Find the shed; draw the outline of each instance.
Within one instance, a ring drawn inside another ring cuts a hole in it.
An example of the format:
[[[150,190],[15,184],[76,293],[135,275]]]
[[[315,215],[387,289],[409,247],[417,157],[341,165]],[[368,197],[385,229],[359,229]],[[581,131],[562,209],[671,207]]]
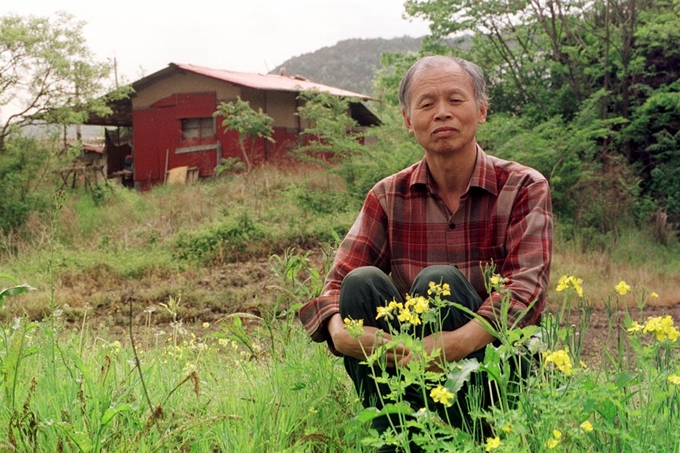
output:
[[[163,69],[132,83],[133,93],[129,99],[120,100],[110,104],[114,113],[107,117],[91,117],[87,124],[130,127],[132,131],[133,180],[136,188],[144,190],[163,182],[171,169],[179,167],[193,167],[201,177],[212,175],[221,158],[241,156],[237,132],[225,133],[221,125],[223,119],[212,117],[220,102],[233,102],[238,98],[248,102],[253,109],[261,110],[273,119],[275,144],[262,139],[256,142],[253,163],[276,160],[283,157],[288,149],[297,143],[304,128],[296,114],[299,104],[298,96],[302,91],[316,90],[349,99],[351,115],[361,128],[379,124],[378,118],[362,103],[373,99],[369,96],[312,82],[297,76],[246,73],[175,63]],[[123,164],[109,163],[109,168],[122,168]]]

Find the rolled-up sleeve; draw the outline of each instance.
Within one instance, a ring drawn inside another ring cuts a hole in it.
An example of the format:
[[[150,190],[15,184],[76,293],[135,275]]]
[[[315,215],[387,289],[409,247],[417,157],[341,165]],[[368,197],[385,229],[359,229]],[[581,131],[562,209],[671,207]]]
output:
[[[485,300],[476,313],[492,323],[497,323],[504,297],[503,293],[507,293],[509,298],[507,321],[510,326],[516,323],[520,327],[538,322],[541,313],[544,309],[549,282],[549,274],[552,252],[553,223],[550,191],[548,183],[545,179],[541,178],[530,183],[517,194],[512,207],[506,235],[506,247],[507,255],[501,268],[494,271],[506,280],[501,292],[495,291]]]

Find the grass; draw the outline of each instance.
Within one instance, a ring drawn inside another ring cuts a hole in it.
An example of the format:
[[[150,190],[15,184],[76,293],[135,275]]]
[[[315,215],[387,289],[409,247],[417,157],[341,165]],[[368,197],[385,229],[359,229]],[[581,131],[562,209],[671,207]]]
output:
[[[0,300],[3,312],[0,327],[0,451],[59,451],[70,452],[137,451],[346,452],[371,451],[365,444],[384,442],[368,429],[371,413],[362,410],[340,360],[329,354],[325,345],[311,343],[294,316],[296,308],[316,292],[328,261],[328,248],[318,247],[317,237],[332,244],[349,229],[358,208],[355,201],[330,198],[324,192],[343,189],[336,179],[317,169],[281,171],[263,167],[247,177],[203,182],[193,186],[168,186],[143,194],[117,189],[98,204],[83,193],[70,194],[51,218],[31,218],[24,235],[13,235],[11,253],[0,254],[0,274],[8,274],[38,289]],[[653,332],[626,332],[634,319],[643,325],[647,319],[635,308],[642,302],[664,306],[678,303],[679,245],[660,246],[645,232],[624,232],[604,249],[592,249],[562,236],[557,226],[549,313],[544,319],[547,352],[564,351],[573,369],[567,374],[554,362],[541,361],[515,408],[508,405],[478,415],[490,421],[497,444],[456,435],[455,451],[533,451],[676,451],[680,448],[678,387],[668,379],[680,373],[677,341],[658,341]],[[586,336],[593,306],[605,314],[601,351],[584,355],[578,339]],[[556,292],[557,279],[564,274],[581,277],[585,299],[575,297],[573,290]],[[633,286],[633,295],[617,296],[613,288],[621,279]],[[225,231],[243,242],[236,254],[221,237]],[[181,243],[195,255],[177,258]],[[580,426],[587,419],[594,431]]]

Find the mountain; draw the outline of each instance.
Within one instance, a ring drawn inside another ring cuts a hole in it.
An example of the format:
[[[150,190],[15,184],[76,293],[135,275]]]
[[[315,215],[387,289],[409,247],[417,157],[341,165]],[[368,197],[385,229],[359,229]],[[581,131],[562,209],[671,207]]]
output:
[[[351,39],[340,41],[333,46],[322,48],[316,51],[291,58],[275,68],[269,73],[278,74],[285,68],[285,73],[291,76],[298,75],[315,82],[348,90],[363,94],[372,95],[373,89],[374,71],[380,67],[380,57],[383,52],[405,53],[420,50],[422,38],[404,37],[388,39],[381,38],[359,39]]]

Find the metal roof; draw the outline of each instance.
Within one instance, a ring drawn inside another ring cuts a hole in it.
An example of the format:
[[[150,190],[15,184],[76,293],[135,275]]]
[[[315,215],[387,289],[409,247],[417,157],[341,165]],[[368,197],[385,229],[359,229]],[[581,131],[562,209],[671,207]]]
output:
[[[187,64],[173,63],[169,64],[179,69],[235,84],[255,89],[278,91],[283,91],[298,92],[312,90],[317,90],[338,96],[356,98],[364,100],[374,100],[369,96],[309,81],[303,77],[282,75],[249,73],[238,72],[226,70],[209,68]]]
[[[135,91],[139,91],[175,73],[185,71],[233,84],[253,89],[276,91],[300,92],[310,90],[317,90],[341,97],[350,98],[351,116],[363,126],[380,125],[380,121],[361,101],[376,100],[366,95],[313,82],[298,76],[247,73],[203,67],[187,64],[171,63],[166,67],[132,83],[132,87]],[[101,117],[91,114],[85,124],[132,127],[132,103],[130,98],[126,98],[106,103],[113,111],[112,115]],[[353,103],[351,99],[356,99]],[[135,96],[134,92],[131,97]]]

